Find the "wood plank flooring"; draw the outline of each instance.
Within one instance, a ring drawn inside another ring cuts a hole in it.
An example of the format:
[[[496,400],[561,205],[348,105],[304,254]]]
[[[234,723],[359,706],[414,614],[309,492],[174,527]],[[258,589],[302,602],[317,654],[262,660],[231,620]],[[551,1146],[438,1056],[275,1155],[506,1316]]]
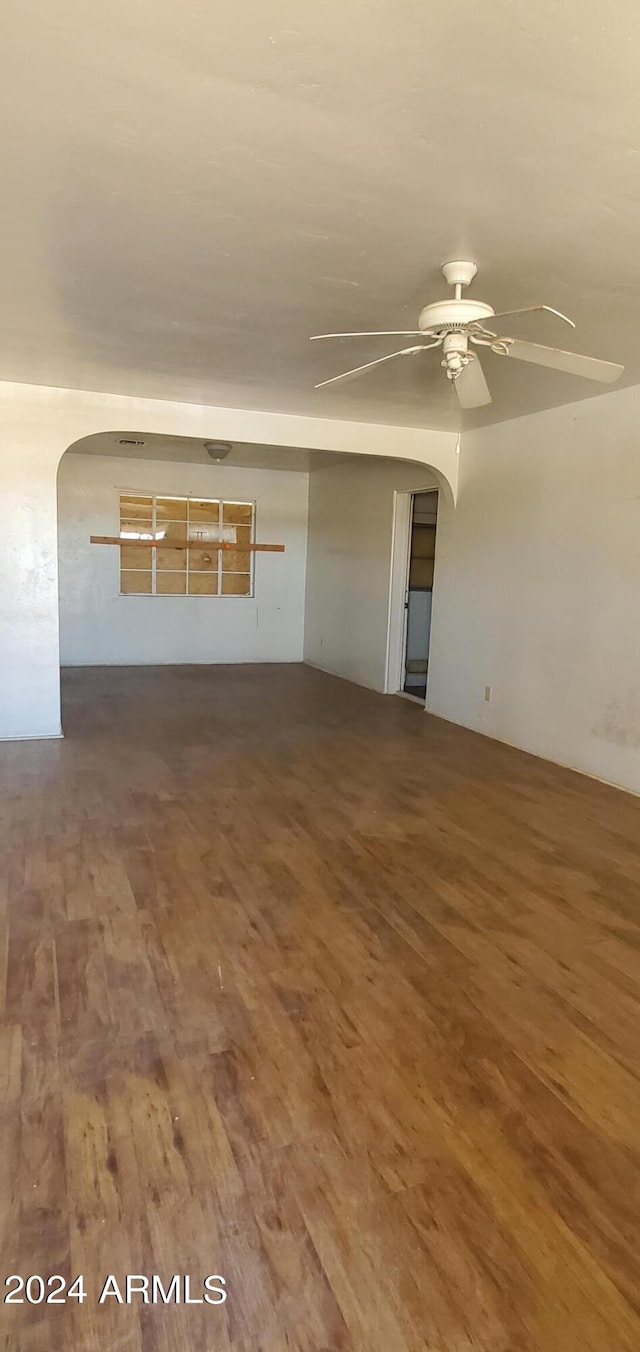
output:
[[[1,1282],[8,1274],[85,1277],[85,1303],[4,1305],[0,1311],[0,1347],[8,1352],[585,1352],[636,1352],[640,1346],[640,801],[422,714],[409,700],[383,698],[305,667],[77,669],[64,673],[64,742],[6,744],[0,748],[2,856],[7,865],[0,893],[0,1140]],[[229,1298],[223,1305],[97,1301],[108,1273],[124,1288],[126,1274],[190,1275],[192,1300],[208,1274],[224,1275]]]

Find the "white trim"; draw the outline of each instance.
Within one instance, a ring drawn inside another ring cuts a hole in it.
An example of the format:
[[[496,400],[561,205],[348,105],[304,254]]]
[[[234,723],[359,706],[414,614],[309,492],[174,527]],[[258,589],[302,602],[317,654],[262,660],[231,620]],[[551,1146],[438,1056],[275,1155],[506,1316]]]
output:
[[[434,485],[424,489],[394,491],[394,511],[391,552],[385,686],[385,693],[394,694],[402,692],[406,635],[406,607],[409,565],[410,561],[412,505],[416,492],[433,491]]]
[[[6,743],[41,740],[60,740],[64,739],[64,733],[61,731],[57,733],[43,734],[17,734],[9,736],[0,736],[0,743]]]
[[[385,694],[396,694],[402,687],[402,674],[405,618],[405,599],[409,561],[412,491],[394,490],[392,539],[391,546],[385,675]]]
[[[410,490],[394,490],[394,509],[391,552],[385,681],[384,694],[403,694],[407,614],[405,606],[407,595],[411,545],[411,526],[413,498],[419,494],[437,492],[439,505],[439,487],[431,483],[427,487]],[[421,704],[426,702],[420,697],[414,696]]]

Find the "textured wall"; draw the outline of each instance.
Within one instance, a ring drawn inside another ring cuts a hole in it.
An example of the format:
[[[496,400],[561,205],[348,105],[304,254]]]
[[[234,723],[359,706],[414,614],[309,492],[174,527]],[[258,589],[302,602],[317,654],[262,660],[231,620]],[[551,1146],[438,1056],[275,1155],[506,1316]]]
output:
[[[457,507],[440,521],[427,706],[437,714],[521,747],[640,792],[640,456],[638,449],[640,390],[635,387],[464,435]],[[492,686],[491,703],[484,702],[484,686]]]
[[[76,454],[69,454],[63,458],[58,476],[59,528],[60,644],[62,665],[272,661],[299,661],[302,657],[306,555],[308,478],[306,474]],[[285,544],[285,554],[256,554],[254,597],[126,596],[119,595],[119,549],[89,544],[90,533],[116,535],[119,528],[119,495],[121,491],[234,498],[256,502],[257,540]]]
[[[394,489],[417,490],[430,487],[434,481],[428,471],[415,466],[369,463],[365,465],[350,461],[343,466],[315,471],[310,475],[308,564],[305,639],[305,659],[332,673],[381,691],[385,688],[389,615],[394,498]]]

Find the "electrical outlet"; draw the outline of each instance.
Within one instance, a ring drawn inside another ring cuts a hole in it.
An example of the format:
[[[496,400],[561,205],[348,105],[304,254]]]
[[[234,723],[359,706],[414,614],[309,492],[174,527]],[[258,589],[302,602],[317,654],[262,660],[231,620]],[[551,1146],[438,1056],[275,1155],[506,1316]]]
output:
[[[488,685],[484,687],[484,702],[490,702],[492,698],[492,687]]]

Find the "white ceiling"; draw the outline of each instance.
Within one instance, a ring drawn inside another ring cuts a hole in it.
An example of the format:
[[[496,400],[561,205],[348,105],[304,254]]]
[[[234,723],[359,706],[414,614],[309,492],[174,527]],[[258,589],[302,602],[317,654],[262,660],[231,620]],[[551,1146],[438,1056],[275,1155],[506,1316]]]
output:
[[[436,427],[456,425],[458,409],[433,353],[331,390],[313,392],[314,381],[391,349],[380,343],[309,345],[308,334],[329,329],[412,327],[423,303],[446,294],[438,264],[451,256],[471,256],[481,267],[472,293],[501,309],[544,301],[576,318],[575,348],[627,364],[626,383],[640,382],[638,235],[640,228],[640,7],[630,0],[469,0],[458,4],[421,0],[238,0],[224,5],[195,0],[113,0],[98,6],[76,0],[5,0],[0,80],[3,144],[0,315],[0,378],[180,400]],[[488,355],[485,365],[496,403],[475,421],[498,419],[600,393],[603,386]],[[566,333],[530,326],[533,339],[563,342]]]
[[[109,432],[92,435],[81,439],[69,448],[69,453],[98,455],[134,459],[213,464],[201,439],[140,432],[123,431],[117,433]],[[335,465],[353,457],[338,453],[252,443],[233,442],[230,454],[221,462],[225,467],[280,470],[306,473]],[[373,459],[379,463],[379,457],[357,455],[356,461],[369,465]]]

